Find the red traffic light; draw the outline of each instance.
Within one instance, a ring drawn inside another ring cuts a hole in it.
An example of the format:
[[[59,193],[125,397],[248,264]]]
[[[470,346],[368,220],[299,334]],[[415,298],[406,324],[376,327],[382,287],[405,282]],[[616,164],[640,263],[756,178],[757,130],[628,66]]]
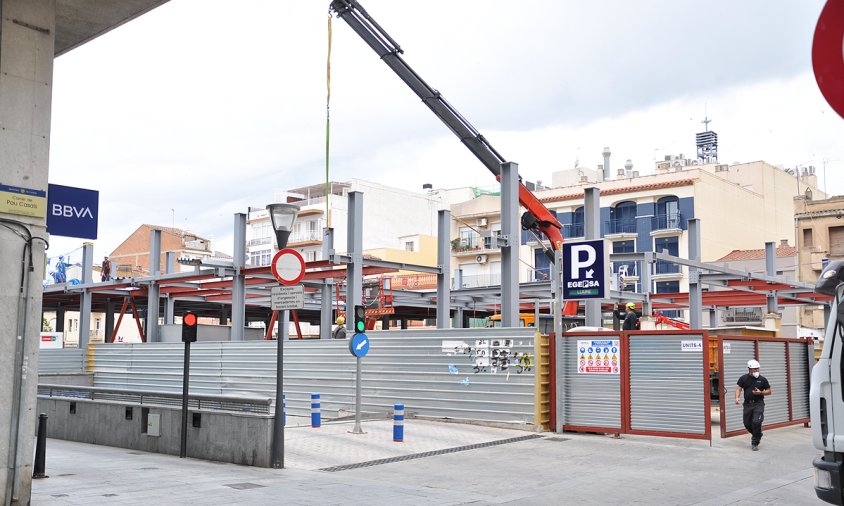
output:
[[[189,312],[184,315],[183,320],[183,324],[189,326],[195,326],[197,323],[197,315],[191,312]]]

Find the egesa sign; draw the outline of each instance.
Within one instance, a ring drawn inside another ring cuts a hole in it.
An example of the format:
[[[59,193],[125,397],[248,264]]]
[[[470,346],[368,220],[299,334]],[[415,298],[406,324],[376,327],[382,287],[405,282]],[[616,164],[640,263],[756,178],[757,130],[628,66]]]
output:
[[[562,255],[563,261],[562,272],[563,300],[602,299],[607,298],[609,294],[609,268],[608,251],[602,238],[598,240],[586,241],[571,243],[563,243]]]
[[[48,184],[47,231],[51,235],[89,239],[93,240],[97,239],[98,220],[98,204],[99,196],[97,191],[53,184]]]

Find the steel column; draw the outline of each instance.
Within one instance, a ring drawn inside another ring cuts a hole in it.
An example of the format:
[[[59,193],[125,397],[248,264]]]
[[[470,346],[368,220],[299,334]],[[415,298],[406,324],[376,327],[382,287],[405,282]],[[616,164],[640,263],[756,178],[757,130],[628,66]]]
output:
[[[600,189],[594,188],[585,188],[584,199],[584,238],[587,240],[595,240],[601,238],[600,222]],[[601,306],[601,300],[585,300],[585,322],[587,326],[599,327],[602,326]],[[603,272],[599,274],[603,277]],[[606,268],[610,268],[607,264]]]
[[[165,300],[165,314],[164,318],[165,324],[171,325],[175,323],[175,299],[168,294]],[[167,274],[176,272],[175,268],[176,262],[176,252],[172,251],[165,252],[165,269]]]
[[[563,303],[562,296],[561,270],[562,266],[562,254],[561,250],[554,250],[554,261],[551,267],[551,287],[554,299],[552,304],[554,323],[553,323],[555,347],[555,378],[551,379],[556,382],[555,395],[555,417],[556,421],[554,429],[556,433],[562,433],[566,416],[565,401],[565,388],[562,387],[562,382],[558,379],[563,377],[564,365],[562,352],[563,348],[562,333],[562,307]]]
[[[80,349],[87,349],[89,340],[91,325],[91,312],[92,294],[87,288],[80,293],[80,301],[79,332],[78,345]],[[92,283],[93,264],[93,243],[87,242],[83,244],[82,273],[82,284],[88,284]]]
[[[160,286],[157,281],[149,281],[147,294],[146,331],[147,342],[160,342],[160,336],[158,323],[160,298]],[[158,276],[161,272],[160,266],[161,250],[161,230],[157,229],[152,229],[150,235],[149,271],[151,276]]]
[[[324,279],[324,283],[321,289],[321,303],[320,326],[320,339],[330,339],[332,332],[332,325],[334,320],[333,301],[334,295],[333,290],[334,282],[333,278]],[[323,228],[322,255],[322,260],[328,260],[330,256],[334,253],[334,233],[333,228]]]
[[[114,302],[110,298],[106,300],[105,309],[105,317],[104,340],[106,342],[110,342],[108,341],[114,330]],[[56,331],[59,332],[58,328]]]
[[[650,316],[653,314],[651,298],[652,286],[652,278],[653,262],[646,259],[641,262],[641,289],[645,298],[643,304],[643,315]]]
[[[437,250],[438,254],[437,263],[440,270],[437,276],[437,311],[436,316],[437,328],[444,329],[450,328],[450,281],[449,277],[450,269],[450,230],[451,214],[449,210],[440,210],[438,213],[438,246]]]
[[[518,164],[511,162],[501,163],[501,173],[500,177],[501,189],[501,224],[502,235],[507,239],[507,244],[501,248],[502,261],[501,266],[501,303],[502,327],[509,327],[518,326],[519,299],[518,270],[520,239],[518,192],[519,188],[518,171]]]
[[[700,271],[697,267],[689,267],[689,321],[691,329],[702,329],[702,286],[699,279]],[[700,235],[700,220],[696,218],[688,220],[688,237],[689,259],[700,263],[701,254]]]
[[[363,192],[352,191],[348,194],[347,223],[347,250],[350,260],[347,266],[346,311],[346,328],[349,336],[354,333],[354,320],[351,316],[355,306],[362,304],[362,252],[363,246],[362,231],[363,209]]]
[[[231,341],[242,341],[244,338],[244,328],[246,324],[245,317],[245,277],[242,270],[245,268],[246,256],[246,213],[235,213],[234,220],[233,258],[234,274],[232,279],[231,326]]]
[[[776,257],[775,246],[775,242],[765,242],[765,255],[766,275],[772,277],[776,275],[776,267],[775,263]],[[766,299],[766,303],[767,313],[777,313],[777,292],[774,290],[768,292]]]

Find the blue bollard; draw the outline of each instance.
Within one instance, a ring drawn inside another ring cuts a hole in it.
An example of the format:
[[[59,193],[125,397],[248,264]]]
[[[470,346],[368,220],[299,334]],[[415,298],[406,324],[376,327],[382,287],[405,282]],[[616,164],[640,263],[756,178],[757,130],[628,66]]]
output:
[[[283,426],[286,426],[286,396],[284,393],[282,396],[283,406],[282,404],[283,412]]]
[[[312,428],[318,428],[321,426],[320,403],[320,394],[311,394],[311,416]]]
[[[404,430],[404,404],[394,404],[394,417],[393,440],[395,442],[403,442]]]

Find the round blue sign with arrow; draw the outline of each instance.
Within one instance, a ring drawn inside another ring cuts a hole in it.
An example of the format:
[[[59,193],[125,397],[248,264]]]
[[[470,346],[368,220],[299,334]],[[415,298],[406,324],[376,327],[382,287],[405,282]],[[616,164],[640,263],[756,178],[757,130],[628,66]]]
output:
[[[367,335],[363,333],[355,333],[349,342],[349,349],[352,355],[358,358],[361,358],[367,355],[370,347],[370,341]]]

